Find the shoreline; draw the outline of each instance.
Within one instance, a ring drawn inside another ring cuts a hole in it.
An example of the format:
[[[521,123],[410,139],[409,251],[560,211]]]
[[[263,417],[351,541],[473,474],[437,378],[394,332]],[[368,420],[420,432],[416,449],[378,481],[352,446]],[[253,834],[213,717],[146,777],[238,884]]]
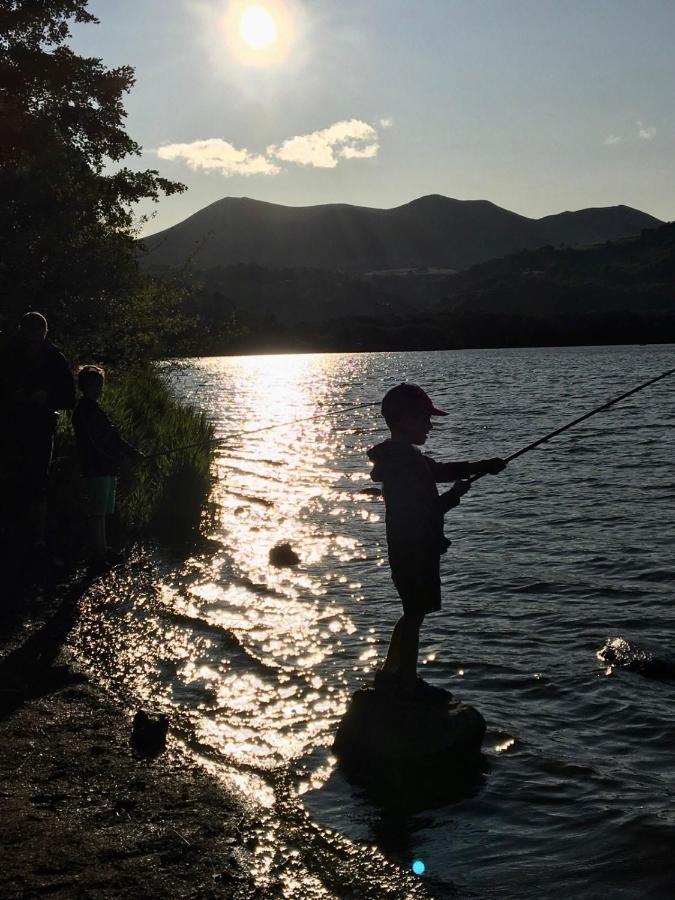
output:
[[[454,886],[428,884],[386,859],[376,848],[357,844],[312,822],[300,803],[282,789],[276,790],[273,806],[262,814],[246,797],[214,776],[170,734],[165,751],[151,760],[139,758],[129,744],[134,707],[125,709],[122,701],[77,671],[78,663],[63,646],[78,617],[79,605],[91,582],[87,579],[65,586],[60,599],[53,593],[42,598],[48,621],[27,623],[21,644],[17,634],[1,648],[0,738],[4,750],[0,764],[4,813],[0,826],[3,855],[0,893],[9,900],[48,896],[60,898],[224,898],[230,900],[307,897],[316,900],[351,897],[361,900],[401,900],[456,896]],[[273,781],[283,782],[283,775],[270,773]]]
[[[268,356],[286,356],[295,355],[304,356],[359,355],[364,354],[371,355],[395,353],[429,353],[491,351],[552,350],[560,349],[581,350],[586,349],[631,348],[650,347],[661,348],[675,345],[672,340],[627,343],[613,342],[599,343],[529,344],[485,345],[473,344],[465,346],[438,347],[408,346],[399,348],[387,347],[372,349],[360,347],[352,347],[345,349],[305,347],[290,345],[286,348],[273,346],[224,348],[222,352],[211,351],[198,353],[187,356],[168,356],[154,362],[160,366],[183,365],[198,359],[211,359]]]
[[[0,734],[4,749],[0,772],[4,785],[4,813],[0,827],[3,848],[2,893],[6,898],[51,897],[192,897],[255,898],[262,895],[247,871],[242,823],[247,815],[238,802],[196,765],[190,766],[173,750],[150,762],[136,758],[129,747],[130,724],[126,715],[88,681],[70,672],[56,691],[26,700],[13,714],[0,720]]]
[[[3,749],[0,770],[4,811],[0,824],[3,858],[0,891],[7,899],[49,895],[64,898],[115,897],[219,897],[246,900],[263,896],[251,879],[244,823],[249,815],[243,803],[196,764],[190,762],[170,740],[166,751],[152,760],[135,756],[129,742],[133,710],[127,712],[91,680],[77,672],[63,645],[78,618],[79,603],[93,580],[75,578],[60,591],[20,589],[3,612],[9,628],[3,641],[1,662],[0,733]],[[30,600],[25,617],[19,617],[22,604]]]

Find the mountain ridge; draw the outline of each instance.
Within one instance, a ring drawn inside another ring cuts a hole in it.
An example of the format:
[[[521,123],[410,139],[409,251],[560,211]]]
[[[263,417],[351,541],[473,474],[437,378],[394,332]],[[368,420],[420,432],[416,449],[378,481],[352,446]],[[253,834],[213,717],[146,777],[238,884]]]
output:
[[[245,197],[226,197],[213,202],[172,227],[148,236],[142,242],[148,251],[143,264],[151,268],[179,267],[189,262],[193,268],[202,270],[221,265],[248,263],[271,267],[309,267],[356,272],[435,266],[460,270],[488,259],[547,245],[596,243],[629,237],[662,224],[661,220],[623,204],[565,212],[533,219],[503,208],[487,200],[459,200],[431,193],[387,210],[339,203],[302,206],[287,206]]]

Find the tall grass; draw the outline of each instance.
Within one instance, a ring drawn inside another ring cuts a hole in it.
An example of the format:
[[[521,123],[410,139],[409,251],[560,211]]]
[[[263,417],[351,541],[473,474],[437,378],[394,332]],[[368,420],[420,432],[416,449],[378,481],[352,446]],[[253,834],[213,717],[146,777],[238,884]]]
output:
[[[108,376],[101,404],[127,441],[148,454],[192,444],[202,444],[187,451],[162,455],[124,465],[118,481],[117,519],[121,537],[150,537],[169,542],[181,542],[198,535],[213,515],[213,506],[210,500],[212,477],[213,428],[203,414],[182,405],[173,397],[165,375],[150,368],[142,368],[126,373],[111,372]],[[79,543],[86,519],[86,506],[82,480],[79,474],[74,437],[68,416],[62,416],[57,436],[56,457],[50,488],[50,517]]]

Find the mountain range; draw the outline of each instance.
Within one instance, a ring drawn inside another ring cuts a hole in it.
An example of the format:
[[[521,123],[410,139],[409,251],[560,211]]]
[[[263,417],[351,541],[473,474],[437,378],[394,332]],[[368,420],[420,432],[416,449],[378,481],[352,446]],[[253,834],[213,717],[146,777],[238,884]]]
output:
[[[629,237],[663,224],[653,216],[624,205],[565,212],[533,220],[483,200],[458,200],[431,194],[390,210],[339,204],[291,207],[244,198],[226,197],[207,206],[175,226],[145,238],[145,265],[153,269],[178,268],[187,264],[198,270],[244,263],[275,268],[289,267],[340,270],[356,274],[374,271],[436,267],[459,271],[484,261],[519,251],[547,246],[595,244]]]

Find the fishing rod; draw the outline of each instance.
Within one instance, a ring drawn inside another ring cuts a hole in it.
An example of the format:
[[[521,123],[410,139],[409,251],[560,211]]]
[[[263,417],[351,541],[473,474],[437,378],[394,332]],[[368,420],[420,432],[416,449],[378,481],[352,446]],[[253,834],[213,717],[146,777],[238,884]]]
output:
[[[655,383],[675,373],[675,367],[612,399],[606,403],[598,407],[540,438],[534,441],[505,458],[506,463],[510,462],[576,425],[609,408],[621,401]],[[487,473],[473,475],[469,480],[473,482],[482,477]]]
[[[148,460],[214,444],[223,444],[234,438],[258,433],[280,427],[311,421],[331,415],[380,405],[380,401],[373,401],[365,403],[333,409],[309,416],[272,424],[253,429],[233,433],[225,437],[209,439],[145,455],[144,459]],[[675,367],[653,378],[626,392],[529,444],[507,457],[504,462],[508,463],[585,420],[607,409],[630,396],[663,379],[675,373]],[[477,474],[468,479],[472,482],[482,478],[483,474]]]
[[[167,455],[214,444],[223,444],[234,438],[258,433],[272,429],[319,419],[331,415],[379,405],[381,401],[373,401],[366,403],[338,408],[309,416],[272,424],[253,429],[232,433],[226,437],[214,438],[144,455],[144,461]]]

